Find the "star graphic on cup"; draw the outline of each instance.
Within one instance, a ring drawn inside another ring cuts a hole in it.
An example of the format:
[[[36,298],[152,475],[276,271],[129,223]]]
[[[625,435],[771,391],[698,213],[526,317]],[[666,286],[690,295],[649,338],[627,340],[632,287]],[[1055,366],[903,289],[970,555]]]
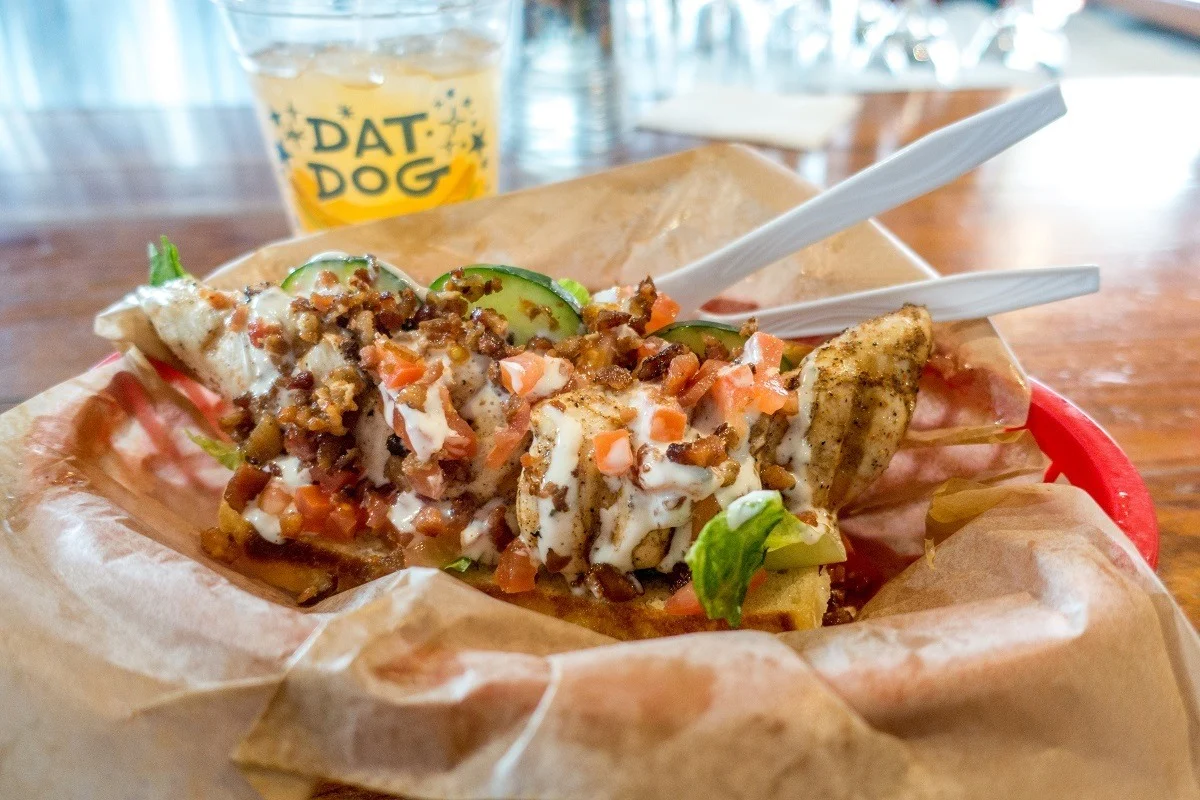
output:
[[[486,145],[485,144],[484,134],[480,133],[472,133],[472,137],[471,152],[482,152]]]
[[[290,159],[290,155],[282,143],[276,142],[276,149],[277,155],[282,164],[286,165]]]
[[[280,125],[282,119],[282,115],[278,112],[272,109],[269,116],[275,126]]]
[[[351,107],[347,105],[341,105],[339,108],[339,113],[343,119],[351,119],[353,116],[353,111]]]
[[[288,140],[294,142],[299,142],[303,137],[302,131],[294,129],[290,129],[285,135]]]
[[[298,116],[298,112],[293,103],[289,103],[286,110],[291,119],[295,120]]]

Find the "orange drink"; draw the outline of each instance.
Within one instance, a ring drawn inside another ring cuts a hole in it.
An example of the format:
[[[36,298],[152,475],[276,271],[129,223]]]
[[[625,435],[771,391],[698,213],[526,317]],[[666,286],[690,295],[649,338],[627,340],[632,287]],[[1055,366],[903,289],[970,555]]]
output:
[[[500,54],[509,5],[507,0],[463,0],[421,3],[383,0],[365,4],[373,14],[354,16],[333,11],[313,17],[325,23],[310,32],[320,41],[298,41],[296,31],[280,23],[269,41],[258,42],[245,31],[273,17],[263,12],[238,25],[244,3],[223,5],[255,91],[262,126],[296,230],[309,231],[412,212],[489,195],[496,191],[499,155]],[[295,0],[301,11],[338,4],[316,0]],[[450,9],[478,8],[493,15],[490,25],[486,13],[450,14]],[[281,18],[293,24],[305,16],[299,13]],[[276,9],[281,0],[261,0]]]

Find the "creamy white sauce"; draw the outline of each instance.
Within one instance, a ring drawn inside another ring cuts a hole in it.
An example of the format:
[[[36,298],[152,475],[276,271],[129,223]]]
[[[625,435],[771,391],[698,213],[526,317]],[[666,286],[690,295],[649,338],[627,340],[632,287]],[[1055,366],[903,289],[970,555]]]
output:
[[[487,521],[490,514],[504,502],[501,498],[495,498],[477,510],[473,518],[460,535],[461,554],[480,564],[491,565],[498,563],[499,553],[488,531]]]
[[[288,330],[293,325],[293,317],[291,313],[291,305],[293,297],[277,287],[273,286],[264,289],[253,296],[250,300],[249,305],[250,319],[280,326],[281,329]]]
[[[413,522],[417,514],[427,504],[415,492],[407,491],[397,495],[388,513],[388,519],[397,530],[402,533],[410,533],[414,532]]]
[[[723,509],[738,498],[750,492],[760,490],[762,486],[755,459],[746,453],[748,446],[743,442],[739,448],[739,452],[734,454],[738,457],[739,470],[733,483],[728,486],[718,488],[713,495]]]
[[[581,424],[571,416],[552,406],[544,406],[542,412],[557,433],[542,484],[552,483],[559,487],[565,487],[567,511],[555,510],[553,498],[539,497],[537,501],[540,535],[537,543],[540,560],[545,563],[551,550],[563,557],[575,553],[574,537],[578,515],[579,482],[575,472],[579,464],[580,453],[583,443],[583,430]]]
[[[531,402],[548,397],[562,390],[568,383],[572,375],[572,366],[567,360],[555,357],[546,357],[544,371],[526,398]]]
[[[728,526],[731,530],[739,528],[759,513],[771,493],[760,490],[746,494],[730,503],[726,510]]]
[[[797,479],[795,486],[783,492],[787,507],[795,514],[810,509],[812,504],[812,491],[808,471],[812,455],[811,446],[807,436],[812,419],[816,380],[818,376],[816,360],[810,357],[802,363],[800,384],[797,390],[798,412],[790,418],[787,430],[777,449],[776,461],[790,471]]]
[[[338,347],[332,335],[324,335],[321,340],[311,347],[299,361],[297,365],[298,370],[311,372],[318,384],[325,381],[332,372],[342,367],[349,366],[349,363]]]
[[[242,513],[243,518],[252,525],[262,538],[275,544],[283,544],[284,538],[281,533],[281,528],[279,519],[258,507],[256,501],[250,501]]]
[[[290,455],[276,458],[273,463],[277,465],[280,471],[278,479],[292,494],[298,488],[312,483],[310,470],[302,464],[299,458]]]
[[[667,552],[662,560],[656,567],[660,572],[669,573],[679,564],[683,561],[691,545],[692,537],[692,526],[690,521],[679,526],[674,529]]]
[[[446,440],[453,432],[447,419],[438,382],[434,383],[426,391],[424,412],[403,404],[395,407],[402,417],[413,451],[421,461],[428,461],[433,455],[441,450]],[[387,393],[381,389],[386,399]]]
[[[622,481],[619,495],[613,505],[600,511],[601,529],[594,542],[590,552],[590,563],[595,564],[610,564],[625,574],[634,570],[633,557],[634,552],[650,532],[659,529],[690,525],[692,503],[685,497],[675,494],[641,492],[628,481]]]

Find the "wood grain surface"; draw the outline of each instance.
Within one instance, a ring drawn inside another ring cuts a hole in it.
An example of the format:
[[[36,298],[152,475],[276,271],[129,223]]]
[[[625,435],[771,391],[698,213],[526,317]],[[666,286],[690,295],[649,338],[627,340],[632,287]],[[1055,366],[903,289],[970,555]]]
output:
[[[1098,295],[1005,315],[996,322],[1029,372],[1080,405],[1114,436],[1140,469],[1155,499],[1162,531],[1160,574],[1195,623],[1200,620],[1200,79],[1127,78],[1080,81],[1065,85],[1068,117],[968,176],[881,217],[886,225],[941,272],[1084,263],[1100,264],[1104,289]],[[288,235],[286,220],[249,109],[30,114],[0,111],[0,391],[2,409],[83,370],[107,353],[105,344],[90,334],[93,314],[145,277],[145,243],[164,232],[178,243],[190,269],[199,274],[259,244]],[[861,115],[820,152],[767,151],[817,184],[832,184],[930,130],[1007,99],[1006,91],[869,95]],[[609,148],[568,165],[540,163],[515,129],[503,171],[508,189],[695,146],[699,140],[628,130],[618,132]]]

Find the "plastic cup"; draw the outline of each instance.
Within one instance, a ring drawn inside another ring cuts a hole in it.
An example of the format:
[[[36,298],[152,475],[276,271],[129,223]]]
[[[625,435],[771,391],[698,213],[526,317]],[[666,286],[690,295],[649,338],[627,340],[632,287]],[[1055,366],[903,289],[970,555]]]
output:
[[[508,34],[512,0],[215,0],[222,12],[229,34],[254,88],[262,128],[296,231],[307,231],[402,214],[494,194],[497,190],[502,52]]]

